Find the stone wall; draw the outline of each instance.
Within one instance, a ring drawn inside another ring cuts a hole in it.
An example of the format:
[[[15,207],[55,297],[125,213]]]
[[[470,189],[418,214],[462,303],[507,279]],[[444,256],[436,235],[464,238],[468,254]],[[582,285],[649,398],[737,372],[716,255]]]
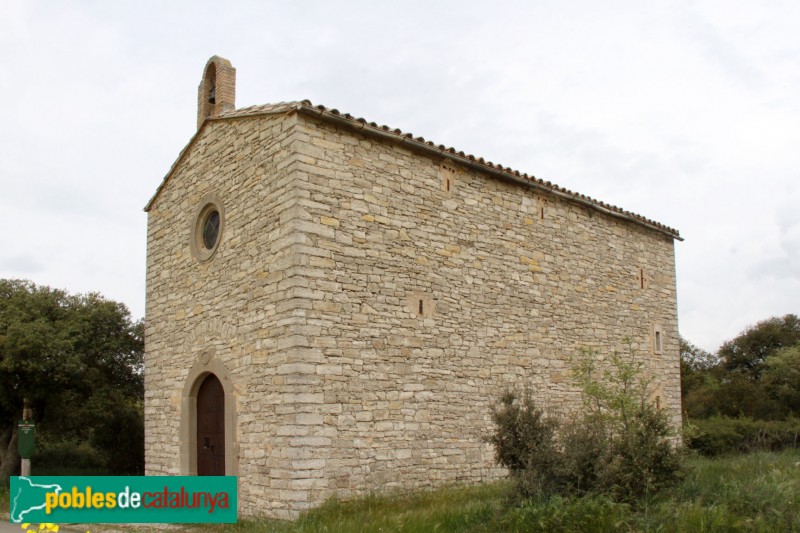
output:
[[[295,114],[208,120],[181,158],[149,211],[146,350],[146,458],[148,475],[189,473],[180,451],[186,449],[186,404],[193,379],[205,368],[225,368],[235,402],[235,463],[240,480],[240,512],[288,518],[334,494],[346,496],[374,490],[489,480],[501,474],[484,439],[490,429],[490,407],[507,388],[529,387],[547,409],[572,409],[579,395],[570,382],[570,360],[583,347],[594,347],[602,358],[612,350],[627,352],[626,336],[658,383],[654,395],[680,422],[680,397],[673,241],[670,237],[519,185],[505,182]],[[188,239],[198,201],[212,191],[224,202],[226,224],[221,243],[212,259],[201,263],[191,256]],[[662,351],[654,354],[653,329],[661,331]]]
[[[296,251],[298,236],[290,224],[298,195],[288,168],[293,159],[292,145],[293,117],[257,117],[207,122],[183,154],[148,212],[148,235],[145,380],[146,475],[188,475],[185,455],[190,437],[186,423],[185,397],[193,384],[186,379],[200,370],[222,368],[229,374],[229,382],[219,376],[235,400],[234,448],[227,450],[237,468],[226,473],[241,476],[240,498],[242,511],[269,510],[273,502],[285,498],[276,492],[266,492],[272,449],[281,439],[282,402],[274,401],[275,368],[291,357],[292,325],[295,304],[293,272],[301,255]],[[201,263],[191,255],[189,243],[190,231],[202,197],[215,192],[224,204],[225,226],[218,249],[211,259]]]
[[[501,474],[493,462],[493,450],[483,441],[491,428],[490,407],[505,389],[528,387],[547,409],[569,410],[577,405],[578,394],[570,379],[571,362],[581,348],[594,348],[602,358],[613,350],[629,353],[626,337],[656,380],[653,398],[669,410],[676,426],[680,421],[680,396],[673,241],[670,237],[513,183],[509,183],[360,136],[325,123],[304,119],[298,126],[295,186],[302,190],[303,230],[313,244],[302,250],[308,256],[306,321],[309,365],[298,370],[319,393],[320,403],[301,406],[316,422],[296,429],[320,438],[315,456],[325,477],[312,486],[323,495],[360,493],[379,487],[429,486],[453,482],[478,482]],[[654,354],[652,332],[661,331],[662,353]],[[342,412],[329,414],[331,404]]]

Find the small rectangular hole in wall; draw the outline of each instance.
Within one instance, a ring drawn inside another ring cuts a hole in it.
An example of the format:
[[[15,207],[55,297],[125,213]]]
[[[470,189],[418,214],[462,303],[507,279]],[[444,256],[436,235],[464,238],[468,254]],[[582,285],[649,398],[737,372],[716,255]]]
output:
[[[410,291],[407,295],[403,306],[404,312],[409,314],[409,316],[415,316],[419,318],[433,318],[437,307],[436,301],[425,291],[420,290],[418,291]]]
[[[652,328],[652,350],[654,354],[663,354],[663,334],[662,329],[660,325],[655,324]]]
[[[640,269],[639,277],[640,287],[642,289],[646,288],[645,287],[645,283],[644,270],[642,269]]]
[[[459,174],[458,170],[455,167],[445,163],[439,164],[439,174],[441,178],[441,187],[444,192],[451,192],[456,187],[456,178]]]
[[[659,410],[661,409],[661,403],[660,396],[656,396],[656,409]]]
[[[545,211],[544,206],[541,206],[539,210],[539,214],[540,220],[544,220],[545,215]]]

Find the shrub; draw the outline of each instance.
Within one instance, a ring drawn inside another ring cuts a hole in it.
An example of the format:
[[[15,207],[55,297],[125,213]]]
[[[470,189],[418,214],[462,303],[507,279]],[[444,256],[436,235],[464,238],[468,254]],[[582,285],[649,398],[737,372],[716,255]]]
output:
[[[609,494],[619,500],[632,501],[646,495],[655,493],[677,481],[680,477],[681,465],[680,452],[670,443],[673,432],[664,410],[656,408],[648,401],[650,381],[645,377],[641,363],[631,348],[627,358],[616,352],[612,353],[604,370],[598,369],[596,353],[590,350],[582,351],[575,367],[574,379],[582,388],[584,412],[577,417],[573,440],[578,443],[564,448],[571,457],[577,455],[580,460],[570,459],[572,465],[587,465],[582,471],[572,467],[567,471],[572,483],[580,492],[595,491]],[[585,488],[579,484],[588,482]]]
[[[611,439],[610,446],[605,450],[598,450],[604,460],[597,487],[625,501],[631,501],[646,495],[653,494],[675,483],[680,477],[681,465],[680,454],[673,446],[668,437],[672,434],[667,418],[663,412],[645,403],[633,415],[629,425]]]
[[[792,418],[784,421],[764,420],[754,420],[750,418],[713,417],[708,419],[695,421],[691,426],[691,431],[686,432],[686,443],[689,448],[693,449],[706,456],[714,456],[723,454],[758,451],[776,451],[788,448],[797,448],[800,444],[800,419]]]
[[[603,452],[609,446],[609,437],[606,425],[603,420],[597,417],[585,416],[577,420],[561,425],[560,437],[563,453],[561,457],[566,489],[567,493],[582,494],[593,491],[599,484],[607,465],[602,463],[607,456]]]
[[[38,448],[31,461],[37,475],[44,475],[53,471],[61,471],[65,469],[78,471],[83,470],[89,471],[105,469],[106,464],[104,455],[87,443],[74,440],[51,440],[43,435]]]
[[[495,446],[496,460],[502,465],[508,468],[520,493],[525,497],[531,497],[543,492],[548,494],[557,491],[561,482],[559,473],[560,461],[559,453],[556,448],[555,433],[557,426],[555,420],[546,418],[543,412],[535,406],[530,394],[526,391],[520,399],[513,391],[504,394],[498,407],[493,410],[493,418],[498,429],[489,439]]]
[[[586,351],[576,365],[574,377],[583,390],[584,410],[567,423],[545,416],[527,392],[520,397],[512,393],[506,393],[493,413],[496,430],[490,440],[495,446],[497,462],[508,468],[520,494],[525,497],[540,495],[602,493],[616,500],[632,502],[644,496],[655,493],[677,481],[681,473],[681,458],[671,441],[673,433],[665,412],[652,406],[646,399],[648,382],[642,377],[641,367],[632,356],[627,360],[615,353],[610,358],[610,367],[598,377],[594,352]]]

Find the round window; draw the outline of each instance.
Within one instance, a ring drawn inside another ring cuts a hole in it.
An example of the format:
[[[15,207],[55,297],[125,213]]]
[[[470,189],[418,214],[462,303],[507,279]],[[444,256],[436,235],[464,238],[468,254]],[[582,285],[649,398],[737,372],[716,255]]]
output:
[[[204,246],[208,251],[214,248],[217,242],[219,235],[220,217],[219,213],[215,208],[207,214],[203,223],[203,242]]]
[[[200,261],[205,261],[211,258],[217,249],[223,236],[225,219],[221,200],[216,194],[207,194],[201,201],[196,211],[190,237],[190,248],[194,257]]]

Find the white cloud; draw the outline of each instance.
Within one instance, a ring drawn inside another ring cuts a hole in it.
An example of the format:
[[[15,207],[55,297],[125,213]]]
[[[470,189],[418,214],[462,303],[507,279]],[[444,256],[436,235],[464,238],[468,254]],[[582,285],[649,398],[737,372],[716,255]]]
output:
[[[144,313],[145,217],[141,210],[195,129],[195,93],[203,64],[212,53],[228,57],[237,68],[237,104],[246,105],[304,98],[402,129],[524,171],[679,228],[687,240],[676,246],[681,331],[692,341],[710,351],[757,319],[799,310],[798,262],[797,171],[800,166],[800,69],[798,65],[800,9],[796,3],[662,2],[498,2],[321,2],[83,2],[61,3],[6,1],[0,27],[0,101],[4,102],[3,126],[0,130],[0,210],[4,224],[15,230],[0,234],[0,246],[9,251],[0,262],[0,276],[29,277],[35,282],[83,292],[94,290],[127,303],[138,317]]]

